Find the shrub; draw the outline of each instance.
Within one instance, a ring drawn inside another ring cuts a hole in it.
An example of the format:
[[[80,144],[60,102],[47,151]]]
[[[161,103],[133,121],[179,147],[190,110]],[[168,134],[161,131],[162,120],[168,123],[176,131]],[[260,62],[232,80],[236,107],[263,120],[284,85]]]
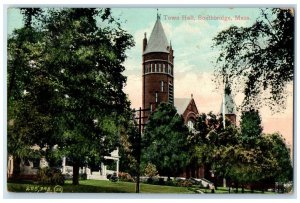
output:
[[[41,184],[59,185],[63,185],[64,183],[64,177],[59,169],[55,168],[54,168],[44,167],[46,168],[41,168],[38,173],[38,182]]]
[[[134,182],[134,180],[129,173],[119,172],[118,174],[120,182],[121,181],[130,182]]]
[[[193,185],[191,181],[189,180],[181,180],[177,182],[177,186],[182,187],[191,187]]]
[[[151,178],[158,175],[158,172],[155,165],[151,163],[148,163],[145,169],[144,168],[144,172],[145,176],[147,176]]]
[[[80,180],[87,180],[87,174],[85,173],[81,174],[80,175]]]

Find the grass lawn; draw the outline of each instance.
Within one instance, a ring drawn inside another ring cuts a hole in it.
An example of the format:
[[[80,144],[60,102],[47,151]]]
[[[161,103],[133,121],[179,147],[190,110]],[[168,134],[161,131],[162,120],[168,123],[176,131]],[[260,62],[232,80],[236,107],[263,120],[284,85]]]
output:
[[[55,192],[53,191],[60,192],[69,193],[73,192],[78,193],[135,193],[135,183],[125,182],[113,182],[102,180],[82,180],[79,185],[75,186],[71,184],[71,181],[66,181],[65,185],[56,187],[54,186],[46,186],[30,183],[8,183],[7,186],[8,191],[13,192]],[[185,187],[179,187],[165,186],[145,184],[140,184],[140,189],[141,193],[194,193],[194,192]]]
[[[217,187],[217,191],[216,189],[215,192],[217,194],[229,194],[228,190],[228,188],[226,187]],[[242,188],[238,188],[238,193],[236,193],[236,189],[235,188],[231,188],[231,192],[230,194],[242,194]],[[262,191],[260,191],[254,190],[255,195],[256,194],[260,193],[261,194],[276,194],[273,192],[264,191],[266,192],[262,193]],[[208,189],[201,188],[201,191],[205,193],[211,193],[211,191],[212,190]],[[245,189],[244,190],[244,194],[251,194],[251,190]]]

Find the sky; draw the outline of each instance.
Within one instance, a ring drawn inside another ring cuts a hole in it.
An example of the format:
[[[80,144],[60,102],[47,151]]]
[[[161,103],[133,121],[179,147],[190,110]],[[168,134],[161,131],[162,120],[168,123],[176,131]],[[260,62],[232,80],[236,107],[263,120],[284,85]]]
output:
[[[211,111],[215,113],[219,113],[222,100],[222,91],[213,81],[214,62],[218,55],[218,50],[211,48],[213,38],[221,31],[232,25],[239,26],[250,26],[260,14],[259,8],[159,8],[158,12],[161,16],[161,21],[168,40],[171,41],[174,52],[174,98],[190,98],[192,93],[200,113],[207,113]],[[119,18],[123,28],[133,35],[135,46],[126,52],[128,57],[124,64],[126,69],[124,73],[127,77],[127,84],[124,90],[127,93],[133,108],[139,108],[142,104],[142,41],[146,31],[148,40],[157,17],[157,8],[113,8],[112,11],[113,16]],[[293,141],[293,100],[292,83],[288,88],[289,95],[287,101],[287,107],[285,111],[273,115],[267,106],[259,110],[262,117],[262,124],[265,133],[280,132],[292,147]],[[22,17],[17,9],[9,9],[8,14],[8,34],[12,33],[13,29],[18,28],[22,26]],[[241,105],[243,95],[236,93],[234,98],[237,105]],[[235,19],[236,15],[244,19]],[[219,19],[211,19],[215,17]]]

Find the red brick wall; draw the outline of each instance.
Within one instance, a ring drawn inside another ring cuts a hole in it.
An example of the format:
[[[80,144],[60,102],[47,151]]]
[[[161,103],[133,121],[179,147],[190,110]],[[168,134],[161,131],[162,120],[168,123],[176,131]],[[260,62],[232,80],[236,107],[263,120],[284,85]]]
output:
[[[169,83],[173,84],[173,99],[174,97],[174,86],[173,75],[174,71],[173,62],[173,56],[167,53],[148,53],[143,56],[142,72],[143,76],[143,86],[142,84],[143,90],[142,97],[143,109],[150,109],[150,103],[152,103],[153,112],[160,102],[169,102]],[[170,64],[172,70],[172,74],[165,73],[162,65],[162,70],[159,70],[160,73],[151,71],[146,72],[146,65],[149,65],[150,63],[155,64],[165,64],[167,71]],[[164,83],[164,89],[162,93],[161,89],[161,81],[165,82]],[[149,117],[149,112],[145,112],[142,117]],[[158,101],[156,104],[155,97],[157,91],[158,97]],[[145,118],[143,124],[148,120]]]
[[[236,115],[234,114],[226,114],[226,118],[230,120],[233,125],[236,125]]]

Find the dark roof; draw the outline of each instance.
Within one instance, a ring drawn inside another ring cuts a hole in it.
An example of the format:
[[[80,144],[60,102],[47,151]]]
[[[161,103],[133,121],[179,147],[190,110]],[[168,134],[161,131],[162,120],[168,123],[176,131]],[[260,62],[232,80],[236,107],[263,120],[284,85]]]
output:
[[[145,54],[153,52],[160,52],[169,53],[168,47],[169,45],[163,28],[159,17],[158,17],[156,22],[152,31],[144,53]]]
[[[231,95],[232,94],[225,94],[225,110],[225,114],[236,114],[236,109],[234,101]],[[222,114],[224,113],[223,110],[223,100],[221,104],[220,113]],[[223,99],[224,101],[224,98]]]

